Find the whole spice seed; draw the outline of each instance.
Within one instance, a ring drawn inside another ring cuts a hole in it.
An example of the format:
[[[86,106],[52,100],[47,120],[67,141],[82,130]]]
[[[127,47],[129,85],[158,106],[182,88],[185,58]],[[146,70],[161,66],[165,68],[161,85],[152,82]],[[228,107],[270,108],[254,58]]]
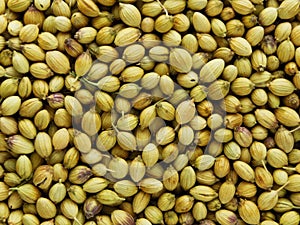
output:
[[[121,204],[121,203],[126,199],[124,198],[119,197],[117,193],[113,191],[106,189],[98,193],[96,198],[101,204],[111,206],[116,206]]]
[[[285,187],[288,183],[287,181],[287,183],[278,189],[276,190],[272,190],[269,192],[264,192],[259,196],[257,201],[257,205],[260,210],[268,210],[274,208],[278,201],[278,192]]]
[[[234,185],[232,181],[228,180],[229,181],[224,182],[220,187],[218,195],[219,195],[220,202],[223,204],[225,204],[231,201],[236,191],[235,185]]]
[[[266,168],[260,167],[256,167],[255,170],[255,177],[256,183],[260,188],[265,189],[270,189],[273,185],[273,178],[271,174]]]
[[[215,215],[216,215],[216,220],[221,224],[227,225],[237,223],[237,217],[234,212],[233,212],[229,210],[223,209],[221,209],[217,211]]]
[[[180,48],[176,48],[171,50],[169,58],[170,65],[174,67],[174,68],[177,72],[186,73],[190,71],[192,67],[192,58],[190,54],[185,50]]]
[[[112,214],[111,215],[112,222],[115,224],[127,224],[129,225],[134,224],[134,219],[128,212],[121,210],[114,210]]]
[[[194,116],[195,112],[196,111],[194,102],[190,100],[188,100],[179,104],[177,108],[176,107],[175,116],[176,121],[180,124],[184,124],[190,122]]]
[[[54,203],[58,203],[62,201],[65,197],[67,192],[65,185],[62,183],[57,183],[55,184],[50,188],[49,192],[49,196],[50,200],[54,202]]]
[[[40,217],[44,218],[45,219],[50,219],[54,217],[55,217],[56,213],[56,208],[54,204],[50,200],[46,198],[40,197],[37,201],[37,211]]]
[[[120,196],[129,197],[133,196],[138,192],[138,188],[136,186],[132,181],[128,180],[123,180],[116,182],[114,185],[114,189]]]
[[[129,4],[121,3],[120,6],[120,17],[123,22],[129,26],[134,27],[140,27],[141,19],[141,15],[138,9],[133,5]]]
[[[244,221],[249,224],[255,224],[259,223],[260,219],[260,217],[259,210],[257,206],[254,202],[246,200],[242,200],[239,204],[238,211],[240,215],[243,220]]]
[[[238,55],[243,56],[247,56],[251,55],[252,51],[251,45],[249,43],[246,39],[239,37],[233,37],[235,38],[231,38],[229,43],[232,50]]]
[[[275,113],[276,117],[280,123],[286,126],[291,127],[298,126],[300,120],[299,115],[296,111],[291,108],[284,106],[282,106],[275,110]]]
[[[210,31],[211,27],[211,25],[209,21],[206,16],[199,12],[195,12],[193,15],[192,22],[193,20],[193,25],[195,30],[200,33],[201,32],[206,33]]]
[[[211,82],[218,78],[220,76],[224,69],[225,64],[223,60],[219,59],[213,59],[203,66],[201,70],[199,75],[200,77],[200,81],[205,82]]]
[[[236,172],[240,177],[246,181],[252,182],[252,184],[255,180],[255,177],[254,170],[246,163],[242,161],[235,161],[233,165]]]
[[[102,209],[103,207],[95,198],[91,197],[87,199],[84,204],[84,210],[83,208],[85,216],[88,219],[92,218],[98,214]]]

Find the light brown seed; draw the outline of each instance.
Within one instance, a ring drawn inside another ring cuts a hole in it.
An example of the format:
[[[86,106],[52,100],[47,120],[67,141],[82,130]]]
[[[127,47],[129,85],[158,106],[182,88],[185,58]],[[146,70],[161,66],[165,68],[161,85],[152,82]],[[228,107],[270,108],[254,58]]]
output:
[[[259,210],[257,206],[254,202],[247,200],[241,200],[241,201],[239,204],[238,210],[239,214],[243,220],[245,222],[249,224],[255,224],[259,223],[260,219],[260,214]]]
[[[154,194],[160,192],[163,188],[163,183],[160,181],[154,178],[145,178],[139,182],[139,188],[146,193],[150,194]]]
[[[252,52],[252,50],[251,46],[247,40],[241,37],[234,37],[230,39],[229,44],[231,48],[237,55],[244,56],[250,56]]]
[[[255,174],[253,169],[246,163],[242,161],[235,161],[233,165],[234,169],[239,176],[246,181],[252,182],[252,184],[255,180]]]
[[[115,38],[114,43],[117,46],[125,46],[131,44],[132,44],[138,40],[141,35],[141,33],[139,29],[132,27],[127,27],[129,28],[125,28],[118,32]]]
[[[140,27],[141,21],[141,15],[138,9],[134,5],[130,4],[120,3],[119,6],[119,15],[122,21],[129,26],[134,27]]]

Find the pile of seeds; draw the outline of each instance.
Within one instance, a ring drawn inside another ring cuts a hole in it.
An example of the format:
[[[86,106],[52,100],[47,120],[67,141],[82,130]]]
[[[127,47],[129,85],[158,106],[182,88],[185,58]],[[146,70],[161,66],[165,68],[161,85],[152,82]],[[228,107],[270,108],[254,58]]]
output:
[[[279,225],[298,225],[300,220],[300,148],[297,144],[300,140],[299,94],[300,82],[300,0],[58,0],[0,0],[0,224],[23,225],[134,225],[163,224],[240,225],[244,224]]]

